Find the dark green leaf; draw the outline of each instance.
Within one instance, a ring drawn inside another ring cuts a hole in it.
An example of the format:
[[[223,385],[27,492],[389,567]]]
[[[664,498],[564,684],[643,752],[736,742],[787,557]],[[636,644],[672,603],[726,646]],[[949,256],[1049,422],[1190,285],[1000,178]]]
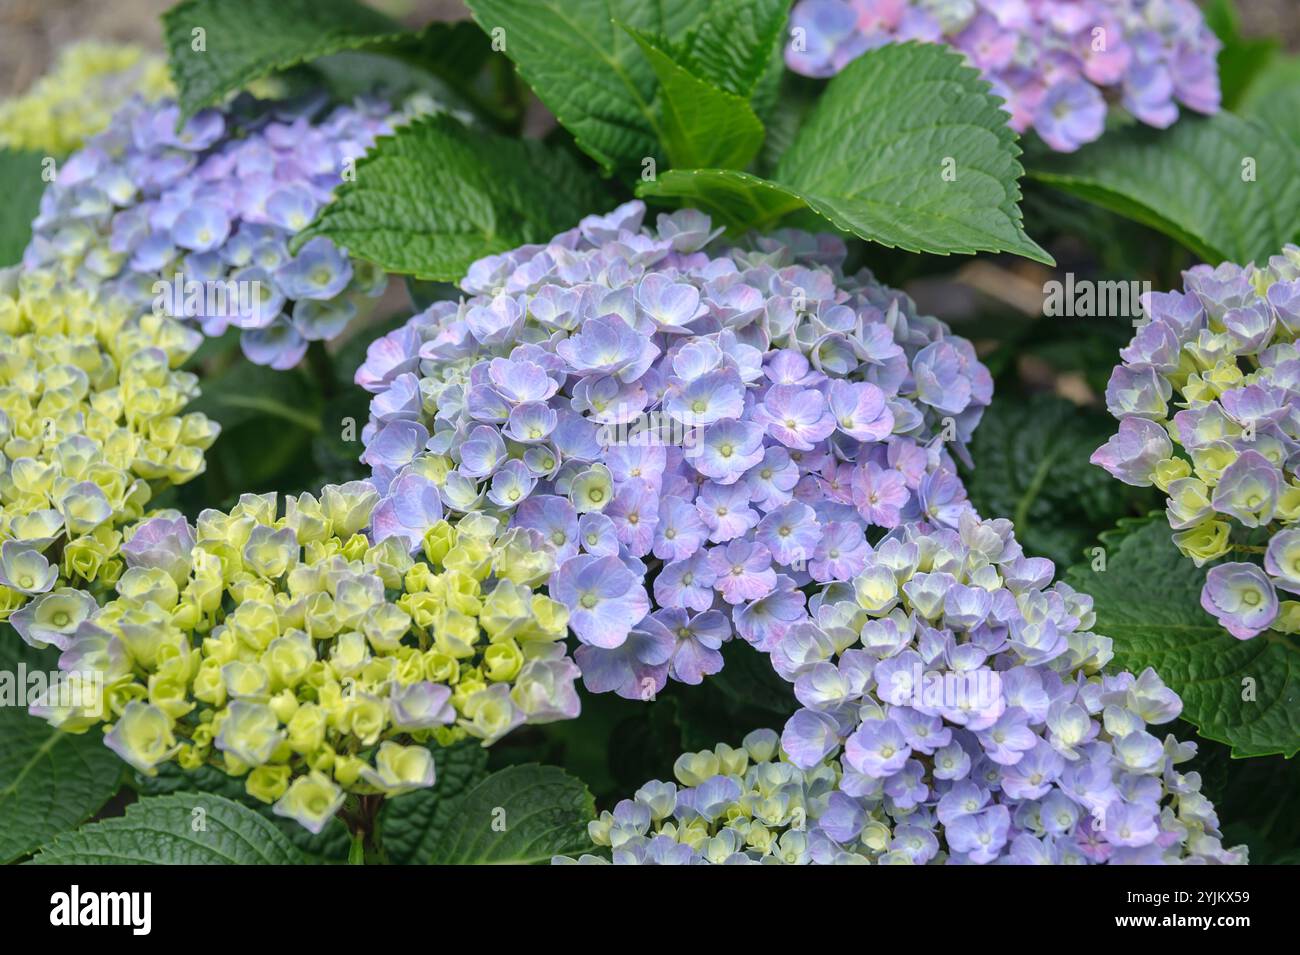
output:
[[[658,155],[658,137],[652,104],[657,83],[651,65],[619,24],[671,41],[690,23],[685,18],[698,4],[659,0],[467,0],[476,21],[499,44],[504,42],[504,52],[515,62],[522,76],[580,146],[607,171],[639,164],[643,158]]]
[[[441,831],[435,839],[429,857],[421,861],[442,864],[546,864],[554,856],[582,853],[592,848],[586,826],[595,815],[594,800],[583,783],[554,766],[523,765],[509,767],[487,777],[457,801],[454,811],[457,824]]]
[[[856,59],[830,83],[782,156],[770,181],[723,170],[671,171],[640,187],[641,195],[674,197],[721,214],[732,229],[764,228],[784,214],[807,207],[840,229],[885,246],[940,254],[1009,251],[1048,263],[1052,259],[1024,234],[1019,207],[1019,147],[986,83],[959,56],[936,45],[907,43],[883,46]]]
[[[517,140],[467,129],[448,116],[419,119],[380,141],[357,165],[355,181],[344,183],[314,223],[296,237],[296,248],[315,235],[327,235],[355,255],[381,265],[386,271],[428,279],[457,281],[474,260],[530,242],[544,240],[575,223],[583,216],[603,209],[607,201],[600,182],[581,168],[570,155],[532,140]]]
[[[763,84],[772,82],[782,69],[780,54],[791,0],[713,0],[706,12],[681,45],[685,65],[714,86],[746,99],[753,99]]]
[[[38,213],[40,201],[45,185],[42,175],[44,157],[36,152],[0,149],[0,180],[7,184],[8,190],[4,203],[0,205],[0,268],[19,262],[31,236],[31,223]]]
[[[183,0],[162,16],[171,72],[185,116],[191,115],[204,107],[219,104],[228,95],[269,74],[334,53],[395,41],[404,35],[401,27],[382,13],[352,0]]]
[[[145,798],[127,807],[125,815],[95,823],[62,835],[44,847],[32,861],[37,864],[80,865],[121,864],[193,865],[198,864],[300,864],[307,861],[275,825],[253,810],[223,797],[204,793],[187,793]]]
[[[690,72],[644,34],[631,31],[653,68],[660,83],[658,102],[664,147],[671,165],[678,168],[745,168],[756,154],[764,139],[764,128],[745,98],[716,88]]]
[[[319,834],[314,834],[294,821],[274,814],[271,807],[245,792],[245,778],[231,776],[216,767],[205,765],[187,772],[171,761],[160,766],[155,776],[135,775],[135,789],[145,797],[204,793],[230,800],[255,811],[282,833],[303,856],[305,861],[316,863],[341,863],[347,858],[350,836],[344,823],[338,818],[332,819]]]
[[[1295,159],[1295,146],[1262,123],[1223,112],[1211,118],[1185,117],[1168,131],[1134,127],[1112,133],[1074,154],[1046,159],[1030,173],[1039,180],[1166,233],[1208,263],[1262,261],[1300,233],[1300,166]]]
[[[1063,567],[1077,561],[1099,533],[1123,517],[1155,504],[1150,495],[1123,485],[1089,462],[1090,455],[1113,434],[1114,421],[1103,412],[1079,407],[1064,399],[1048,396],[998,395],[982,418],[970,449],[974,465],[966,477],[966,486],[976,510],[985,517],[1006,517],[1014,522],[1018,541],[1033,555],[1047,557]]]
[[[0,863],[10,862],[27,854],[60,833],[74,828],[100,809],[120,787],[126,765],[104,744],[102,732],[96,727],[79,736],[63,732],[28,714],[17,694],[27,695],[31,675],[57,673],[57,650],[36,651],[23,642],[11,626],[0,627],[0,681],[7,682],[15,697],[0,700]]]
[[[429,861],[433,857],[438,841],[464,822],[459,815],[459,800],[487,776],[488,751],[476,741],[470,740],[445,748],[434,748],[437,780],[434,787],[415,791],[386,801],[380,817],[383,850],[391,862],[403,864],[417,864]]]

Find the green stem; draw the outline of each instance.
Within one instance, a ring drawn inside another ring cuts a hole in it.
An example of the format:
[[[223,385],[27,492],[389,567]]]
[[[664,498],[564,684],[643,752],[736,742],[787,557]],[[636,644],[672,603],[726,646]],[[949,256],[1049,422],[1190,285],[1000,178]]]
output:
[[[307,362],[312,374],[319,386],[322,395],[326,398],[330,398],[334,396],[338,389],[333,361],[327,350],[324,342],[318,340],[310,343],[307,352]]]

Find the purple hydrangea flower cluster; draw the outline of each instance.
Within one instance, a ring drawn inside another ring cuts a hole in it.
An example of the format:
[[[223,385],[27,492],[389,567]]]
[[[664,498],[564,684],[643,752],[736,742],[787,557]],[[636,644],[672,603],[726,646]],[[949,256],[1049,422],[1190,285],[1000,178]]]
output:
[[[1213,806],[1201,795],[1199,774],[1176,769],[1195,754],[1195,745],[1153,735],[1147,725],[1168,723],[1181,712],[1181,701],[1152,671],[1101,675],[1111,656],[1111,640],[1092,633],[1092,600],[1061,582],[1051,584],[1055,566],[1048,559],[1025,557],[1007,520],[982,521],[968,512],[955,529],[909,524],[892,530],[872,549],[852,583],[831,583],[810,601],[811,620],[791,626],[770,653],[775,669],[791,683],[801,708],[790,718],[780,739],[785,761],[804,774],[786,773],[807,808],[806,853],[813,861],[839,861],[846,853],[880,861],[976,863],[1083,863],[1242,862],[1244,849],[1224,850]],[[698,795],[681,824],[689,829],[701,811]],[[733,822],[768,821],[756,808]],[[751,840],[736,851],[764,848]]]
[[[1012,128],[1021,133],[1032,127],[1053,150],[1069,152],[1102,136],[1109,101],[1117,101],[1142,123],[1165,129],[1177,119],[1180,104],[1200,113],[1215,114],[1221,105],[1217,59],[1220,44],[1193,0],[802,0],[793,8],[786,62],[797,73],[817,77],[833,76],[864,51],[889,43],[911,40],[946,43],[966,56],[1005,101]]]
[[[1199,567],[1230,554],[1233,559],[1210,568],[1200,602],[1235,637],[1246,640],[1270,629],[1286,633],[1300,633],[1300,600],[1279,600],[1279,592],[1300,595],[1300,344],[1300,247],[1289,246],[1262,268],[1224,263],[1215,268],[1201,264],[1184,273],[1185,290],[1150,295],[1143,304],[1149,321],[1138,330],[1112,374],[1106,394],[1108,408],[1120,422],[1117,433],[1090,459],[1120,480],[1133,486],[1156,486],[1168,494],[1167,515],[1177,547]]]
[[[806,615],[804,586],[853,579],[871,554],[864,531],[919,520],[953,527],[969,506],[945,444],[961,449],[991,398],[992,379],[967,342],[866,273],[843,275],[844,245],[835,238],[783,232],[746,248],[706,249],[719,233],[694,209],[659,216],[656,229],[643,227],[644,205],[634,201],[551,239],[477,262],[462,284],[470,299],[436,304],[372,346],[355,380],[374,393],[363,456],[383,497],[375,515],[386,536],[403,535],[413,547],[442,512],[489,511],[542,534],[559,549],[562,562],[550,581],[550,595],[567,605],[587,688],[646,700],[670,678],[693,684],[722,667],[720,645],[736,634],[765,651]]]
[[[179,106],[169,99],[151,105],[135,99],[116,114],[109,128],[68,159],[44,194],[23,266],[59,268],[86,287],[100,286],[171,317],[196,321],[205,333],[216,337],[232,326],[240,328],[242,350],[251,361],[283,370],[298,363],[311,341],[335,338],[356,313],[359,298],[381,294],[387,278],[371,264],[353,260],[326,237],[315,238],[291,255],[288,241],[306,226],[378,135],[390,132],[395,118],[388,104],[368,100],[326,111],[323,99],[200,111],[178,129]]]

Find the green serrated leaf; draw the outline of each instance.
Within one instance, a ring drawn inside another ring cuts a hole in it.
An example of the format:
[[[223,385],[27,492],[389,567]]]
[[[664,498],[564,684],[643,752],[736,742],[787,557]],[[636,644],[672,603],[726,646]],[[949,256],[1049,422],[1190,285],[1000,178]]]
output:
[[[450,830],[461,824],[459,816],[459,800],[487,777],[488,752],[476,741],[466,741],[449,747],[434,750],[437,779],[435,786],[406,794],[386,801],[380,818],[384,852],[392,863],[419,864],[433,857],[437,843]]]
[[[1030,174],[1044,182],[1167,234],[1208,263],[1262,261],[1300,233],[1300,164],[1296,161],[1294,145],[1260,122],[1222,112],[1211,118],[1186,117],[1169,130],[1160,131],[1138,126],[1116,131],[1073,154],[1047,158]]]
[[[753,99],[763,86],[779,77],[782,65],[780,54],[791,0],[714,0],[680,46],[685,65],[694,73],[718,88],[746,99]]]
[[[124,816],[101,821],[57,837],[31,860],[36,864],[84,865],[111,864],[301,864],[307,861],[276,826],[251,809],[223,797],[205,793],[188,793],[145,798],[127,807]]]
[[[1271,631],[1244,642],[1231,637],[1200,605],[1199,597],[1207,567],[1198,569],[1178,552],[1162,514],[1145,521],[1127,521],[1101,538],[1106,550],[1105,571],[1093,570],[1091,564],[1078,564],[1067,571],[1066,581],[1095,598],[1096,632],[1112,638],[1115,656],[1110,668],[1137,673],[1150,666],[1183,698],[1183,719],[1195,725],[1202,736],[1231,745],[1234,757],[1300,753],[1300,650],[1293,641]]]
[[[0,863],[7,863],[24,856],[63,831],[75,828],[102,807],[119,788],[124,775],[124,763],[104,745],[102,733],[94,729],[78,736],[61,731],[30,715],[17,699],[7,699],[0,706]],[[10,682],[10,690],[25,694],[30,686],[20,675],[57,673],[57,650],[36,651],[23,642],[8,625],[0,629],[0,678]]]
[[[1019,208],[1019,147],[987,85],[959,56],[936,45],[907,43],[887,45],[858,58],[832,80],[780,159],[771,181],[722,170],[671,171],[640,187],[638,194],[681,198],[727,215],[732,230],[767,227],[780,216],[807,207],[840,229],[888,247],[940,254],[1008,251],[1051,264],[1052,258],[1024,234]]]
[[[0,149],[0,179],[8,188],[4,203],[0,204],[0,269],[19,262],[31,236],[31,224],[37,213],[46,182],[42,177],[44,156],[36,152]]]
[[[860,56],[830,82],[819,102],[780,161],[774,178],[805,197],[810,206],[838,226],[886,246],[931,253],[1009,251],[1052,264],[1051,258],[1024,234],[1019,208],[1021,169],[1015,137],[987,83],[957,54],[936,44],[890,44]],[[943,178],[949,168],[956,178]]]
[[[175,762],[161,765],[154,776],[135,774],[134,788],[143,796],[151,797],[163,795],[204,793],[224,798],[240,804],[257,813],[278,829],[303,856],[305,861],[324,864],[345,862],[349,848],[350,835],[344,823],[336,817],[329,822],[319,834],[314,834],[292,820],[274,815],[270,806],[247,794],[244,777],[233,777],[216,767],[205,765],[193,770],[182,770]]]
[[[442,281],[458,281],[474,260],[527,243],[544,240],[607,204],[603,186],[568,154],[533,140],[518,140],[470,130],[448,116],[422,118],[385,137],[357,164],[355,181],[344,183],[313,224],[295,238],[295,249],[315,235],[326,235],[355,255],[379,265],[389,272]]]
[[[440,864],[536,864],[549,862],[552,857],[589,851],[592,845],[587,834],[587,824],[595,815],[594,799],[583,783],[557,767],[533,765],[511,766],[487,777],[457,801],[455,808],[456,825],[440,831],[425,862]]]
[[[1063,567],[1080,559],[1085,547],[1094,541],[1098,533],[1121,518],[1154,505],[1151,495],[1123,485],[1089,462],[1089,457],[1112,434],[1114,421],[1103,412],[1081,408],[1064,399],[1051,396],[1024,397],[1009,395],[998,397],[983,415],[970,449],[974,465],[965,475],[966,488],[977,511],[987,517],[1005,517],[1013,520],[1018,541],[1034,556],[1044,556]]]
[[[631,34],[651,64],[660,83],[658,100],[663,143],[671,165],[678,168],[745,168],[756,155],[764,139],[764,128],[745,97],[722,91],[694,75],[675,60],[649,37],[629,28]]]
[[[517,64],[518,72],[584,150],[608,172],[640,163],[641,159],[660,155],[653,103],[656,85],[653,69],[620,24],[671,41],[690,23],[684,18],[697,5],[669,0],[467,0],[472,14],[484,31],[504,42],[505,53]]]
[[[327,55],[395,41],[406,35],[395,21],[367,6],[348,0],[184,0],[162,15],[170,68],[184,116],[190,116],[202,108],[220,103],[226,96],[267,75]]]

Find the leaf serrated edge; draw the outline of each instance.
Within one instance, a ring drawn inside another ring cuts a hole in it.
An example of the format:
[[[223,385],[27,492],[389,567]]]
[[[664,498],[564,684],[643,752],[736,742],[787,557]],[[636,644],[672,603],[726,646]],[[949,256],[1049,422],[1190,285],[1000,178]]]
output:
[[[397,42],[414,34],[401,28],[395,21],[393,32],[364,35],[339,35],[334,40],[313,48],[312,52],[277,60],[273,65],[251,65],[238,71],[233,83],[225,83],[225,89],[195,97],[188,93],[188,85],[182,82],[175,64],[177,47],[189,47],[189,31],[202,23],[181,24],[181,18],[188,15],[201,4],[203,0],[183,0],[162,14],[164,40],[167,52],[168,70],[181,107],[179,124],[182,124],[202,109],[220,103],[226,96],[265,76],[341,52],[362,49],[369,46]],[[385,16],[377,10],[367,7],[377,17]]]

